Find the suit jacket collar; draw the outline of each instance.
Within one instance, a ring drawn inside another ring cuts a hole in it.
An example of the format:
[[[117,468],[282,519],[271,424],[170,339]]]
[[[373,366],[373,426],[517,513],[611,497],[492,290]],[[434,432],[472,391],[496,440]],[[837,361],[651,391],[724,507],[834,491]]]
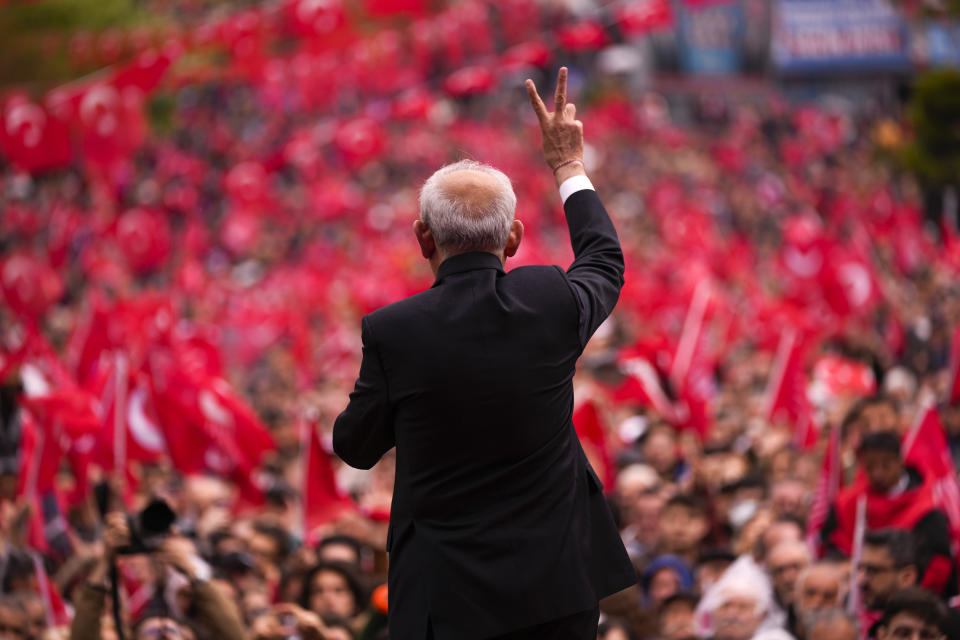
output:
[[[443,261],[439,267],[436,279],[433,286],[435,286],[448,276],[464,272],[482,269],[495,269],[503,273],[504,269],[499,257],[489,252],[469,252],[452,256]]]

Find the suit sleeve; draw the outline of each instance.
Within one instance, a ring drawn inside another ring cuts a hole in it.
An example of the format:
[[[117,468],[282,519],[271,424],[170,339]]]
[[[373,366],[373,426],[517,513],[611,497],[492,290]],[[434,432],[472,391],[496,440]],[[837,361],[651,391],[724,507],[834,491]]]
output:
[[[566,273],[579,309],[579,332],[580,343],[583,347],[599,326],[613,310],[624,282],[624,258],[615,228],[597,194],[593,189],[585,189],[573,193],[564,204],[575,259]]]
[[[346,409],[338,416],[333,429],[333,451],[349,465],[361,469],[370,469],[395,443],[392,412],[389,400],[387,380],[368,319],[364,317],[361,331],[363,346],[360,372]]]

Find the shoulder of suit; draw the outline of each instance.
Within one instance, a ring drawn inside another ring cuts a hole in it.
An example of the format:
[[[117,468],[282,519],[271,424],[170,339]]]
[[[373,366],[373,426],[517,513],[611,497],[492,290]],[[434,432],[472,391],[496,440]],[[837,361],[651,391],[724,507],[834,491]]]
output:
[[[395,316],[399,314],[404,314],[422,309],[422,306],[431,295],[434,295],[435,289],[428,289],[381,307],[369,313],[364,317],[368,323],[377,324]]]

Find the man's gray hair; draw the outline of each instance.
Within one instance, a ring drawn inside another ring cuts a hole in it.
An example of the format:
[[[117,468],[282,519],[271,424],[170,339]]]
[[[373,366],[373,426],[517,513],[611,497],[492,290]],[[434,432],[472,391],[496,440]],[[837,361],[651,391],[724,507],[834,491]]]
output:
[[[515,213],[517,199],[508,177],[497,169],[472,160],[462,160],[440,168],[425,182],[420,192],[420,218],[432,234],[438,247],[456,252],[477,251],[500,251],[506,246]],[[477,203],[465,202],[452,197],[443,187],[443,178],[450,173],[462,170],[474,171],[494,176],[500,185],[497,195],[480,207]]]

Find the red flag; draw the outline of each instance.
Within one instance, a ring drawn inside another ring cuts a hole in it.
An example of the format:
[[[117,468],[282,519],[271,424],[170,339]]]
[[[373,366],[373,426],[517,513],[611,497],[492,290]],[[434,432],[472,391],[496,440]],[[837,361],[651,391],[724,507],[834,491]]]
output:
[[[809,450],[817,441],[817,427],[814,423],[813,409],[807,397],[806,374],[804,370],[804,357],[805,351],[800,334],[795,328],[790,327],[783,332],[779,343],[766,393],[767,413],[768,420],[774,422],[783,420],[791,422],[794,432],[794,445]]]
[[[556,37],[561,46],[571,52],[579,52],[597,50],[608,44],[608,37],[601,23],[589,20],[579,22],[567,25],[557,30]]]
[[[426,0],[365,0],[364,4],[368,13],[373,16],[384,17],[400,15],[421,16],[425,14],[427,9],[427,4]]]
[[[500,59],[500,66],[510,69],[517,68],[535,67],[540,68],[546,66],[551,60],[553,56],[552,50],[543,42],[539,40],[532,40],[511,47],[504,52]]]
[[[715,391],[712,375],[714,354],[710,350],[707,338],[707,319],[708,309],[714,298],[711,281],[704,279],[696,286],[687,313],[670,372],[670,379],[677,393],[676,416],[679,426],[693,429],[703,438],[709,427],[708,405]]]
[[[141,207],[137,207],[127,211],[120,216],[115,231],[117,244],[131,269],[142,274],[158,269],[166,262],[171,248],[171,232],[166,217],[155,211],[151,211]]]
[[[144,462],[157,460],[166,453],[166,444],[152,405],[152,399],[144,382],[134,375],[130,375],[128,360],[124,354],[117,352],[106,358],[98,379],[94,385],[100,400],[100,414],[103,426],[100,432],[98,451],[99,462],[105,468],[127,473],[129,461]]]
[[[926,479],[935,483],[933,491],[935,505],[947,515],[955,544],[960,542],[960,485],[936,406],[931,406],[921,412],[920,417],[912,429],[906,434],[902,448],[905,461],[923,472]]]
[[[71,149],[67,123],[41,105],[35,103],[22,96],[15,96],[8,99],[0,116],[0,149],[13,165],[24,171],[35,172],[65,167],[69,165],[71,158]]]
[[[109,169],[126,159],[128,155],[142,143],[145,132],[143,112],[143,94],[133,86],[121,91],[110,80],[92,85],[77,96],[76,114],[81,129],[84,161],[99,168]]]
[[[948,402],[953,405],[960,397],[960,375],[957,374],[960,372],[960,325],[953,330],[950,350],[949,369]]]
[[[346,23],[346,15],[341,0],[290,0],[285,7],[287,17],[295,33],[305,38],[316,39],[325,39]]]
[[[637,356],[629,355],[620,362],[620,368],[626,375],[626,381],[615,391],[614,400],[619,401],[631,400],[643,406],[651,406],[659,416],[671,422],[676,422],[675,410],[670,399],[662,387],[658,373],[648,359]]]
[[[445,89],[452,95],[459,98],[479,94],[487,93],[495,86],[496,78],[489,68],[479,65],[474,65],[461,68],[450,75],[444,83]]]
[[[616,17],[621,29],[628,35],[641,35],[658,29],[669,28],[673,22],[672,11],[668,0],[641,0],[624,3],[615,10]]]
[[[823,458],[821,472],[815,490],[807,522],[806,540],[809,547],[817,558],[820,554],[819,535],[840,487],[840,478],[841,470],[839,429],[835,427],[830,430],[829,440]]]
[[[44,260],[35,254],[22,250],[18,250],[0,259],[0,291],[6,303],[19,318],[31,323],[39,322],[46,312],[63,294],[63,283],[58,273]]]
[[[40,557],[37,553],[32,553],[35,569],[37,589],[44,605],[48,627],[65,627],[71,624],[72,615],[63,601],[57,588],[49,579]]]
[[[129,88],[134,88],[144,94],[149,94],[157,87],[175,58],[173,47],[168,47],[162,51],[151,49],[141,52],[135,59],[118,70],[113,79],[113,85],[122,91]]]
[[[379,123],[371,118],[365,117],[358,117],[342,123],[336,129],[334,140],[335,144],[349,167],[358,168],[380,155],[384,149],[386,144],[385,134]]]
[[[576,432],[580,440],[588,459],[603,482],[608,493],[615,487],[613,487],[615,476],[601,416],[595,402],[591,399],[585,399],[575,408],[572,418]]]
[[[302,416],[299,423],[300,440],[301,506],[302,510],[303,534],[305,540],[309,540],[310,533],[320,526],[335,519],[345,511],[356,510],[356,505],[353,500],[338,489],[328,453],[324,450],[320,441],[316,423],[311,417]]]

